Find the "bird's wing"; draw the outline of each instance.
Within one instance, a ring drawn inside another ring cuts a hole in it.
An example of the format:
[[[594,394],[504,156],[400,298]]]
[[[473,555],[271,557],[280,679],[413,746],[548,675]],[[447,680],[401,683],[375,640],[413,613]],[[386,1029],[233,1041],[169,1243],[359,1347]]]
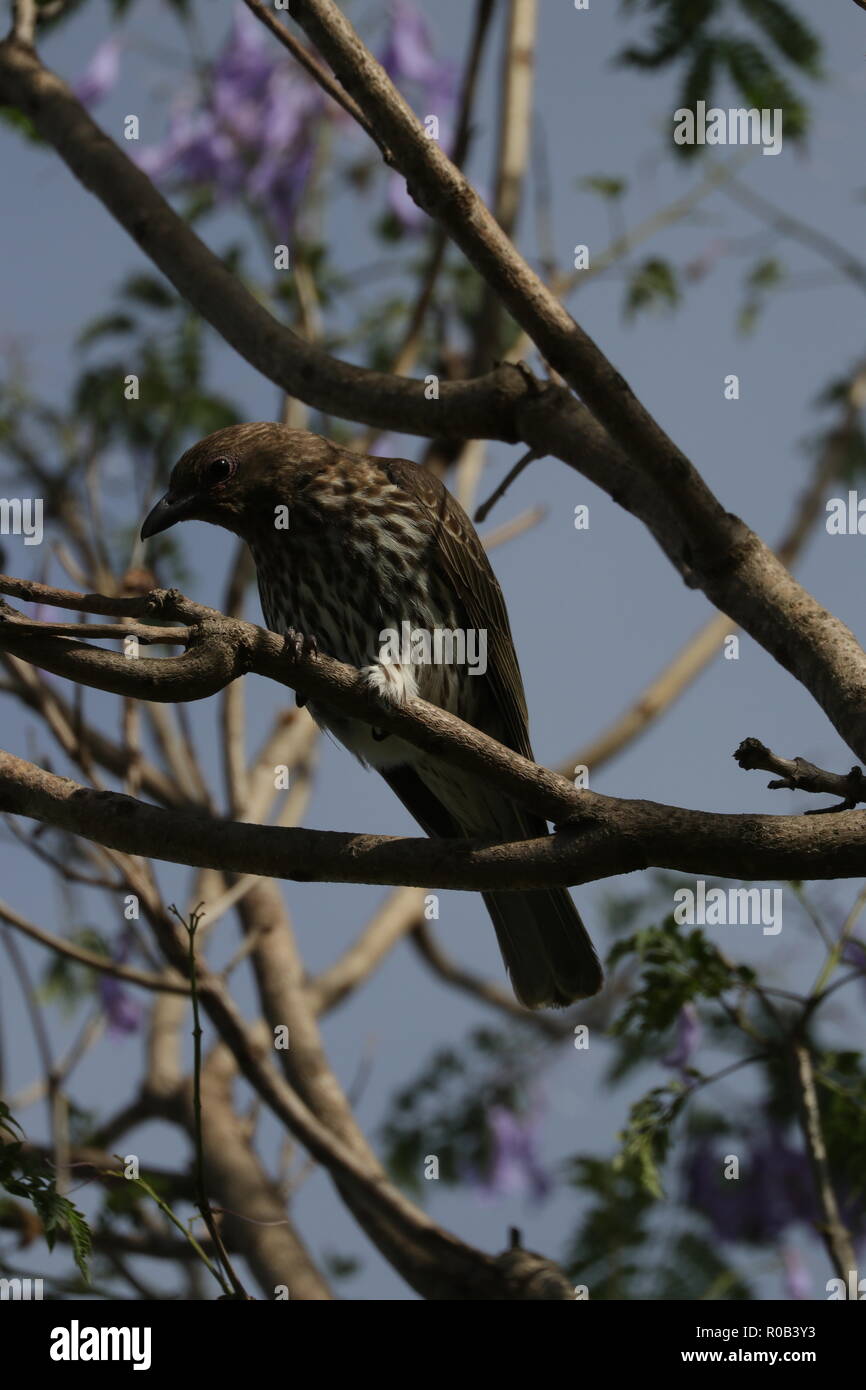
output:
[[[437,543],[431,547],[431,561],[446,587],[457,596],[466,614],[468,628],[487,632],[487,670],[485,675],[472,678],[487,683],[489,694],[503,725],[502,741],[524,757],[533,758],[528,729],[528,717],[523,685],[503,595],[480,540],[467,514],[433,473],[407,460],[388,460],[384,463],[393,480],[422,502],[428,510]]]

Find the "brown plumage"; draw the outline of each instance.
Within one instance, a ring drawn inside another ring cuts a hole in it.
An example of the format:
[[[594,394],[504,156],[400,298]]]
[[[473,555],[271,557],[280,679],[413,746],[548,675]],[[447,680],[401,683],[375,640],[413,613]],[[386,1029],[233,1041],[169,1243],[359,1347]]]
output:
[[[408,461],[358,455],[310,433],[262,422],[218,431],[190,449],[173,469],[169,490],[141,527],[145,538],[185,519],[207,520],[244,538],[255,561],[264,617],[272,631],[301,633],[325,653],[364,670],[372,687],[396,701],[415,694],[455,714],[531,759],[525,698],[503,596],[478,536],[462,508],[433,474]],[[376,767],[429,835],[515,839],[544,836],[547,824],[487,785],[389,735],[316,704],[310,713],[363,761]],[[515,993],[527,1007],[560,1006],[598,992],[603,978],[593,947],[566,889],[484,893]],[[462,663],[443,647],[438,662],[417,661],[422,649],[383,661],[383,634],[404,632],[403,623],[420,632],[476,634],[479,645]],[[481,633],[486,634],[486,672],[481,661]]]

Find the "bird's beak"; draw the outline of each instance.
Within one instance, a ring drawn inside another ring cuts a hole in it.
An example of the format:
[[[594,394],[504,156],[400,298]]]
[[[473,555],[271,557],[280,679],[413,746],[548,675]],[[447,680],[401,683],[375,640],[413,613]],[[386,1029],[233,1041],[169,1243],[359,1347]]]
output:
[[[140,536],[143,541],[162,532],[179,522],[191,518],[197,500],[194,496],[178,498],[173,498],[167,493],[155,505],[146,518],[141,528]]]

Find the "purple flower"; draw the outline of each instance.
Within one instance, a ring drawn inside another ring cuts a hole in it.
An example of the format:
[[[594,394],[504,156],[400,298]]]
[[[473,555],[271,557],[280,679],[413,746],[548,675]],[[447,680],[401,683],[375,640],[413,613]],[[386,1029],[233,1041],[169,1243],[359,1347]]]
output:
[[[861,971],[866,972],[866,949],[858,940],[850,940],[845,943],[841,956],[842,961]]]
[[[431,38],[425,19],[408,0],[393,0],[390,10],[390,22],[386,45],[381,57],[382,64],[396,86],[408,84],[416,88],[424,109],[422,115],[438,114],[441,129],[439,139],[444,148],[449,148],[448,118],[455,92],[455,70],[452,63],[435,59]],[[396,172],[388,176],[387,199],[390,210],[405,232],[415,233],[423,229],[430,221],[409,195],[404,178]]]
[[[115,35],[107,39],[96,48],[81,78],[73,85],[72,90],[83,105],[89,108],[99,103],[109,94],[116,84],[119,74],[119,63],[121,47],[121,39]]]
[[[205,93],[194,100],[185,95],[176,103],[165,142],[142,152],[138,163],[152,178],[208,187],[219,201],[244,195],[262,210],[274,235],[289,233],[312,170],[316,127],[327,114],[320,88],[277,49],[255,19],[245,8],[236,13],[227,38],[213,66]]]
[[[664,1064],[678,1070],[684,1080],[688,1079],[688,1069],[691,1064],[691,1060],[700,1045],[702,1038],[702,1028],[695,1004],[688,1002],[681,1008],[677,1018],[675,1043],[670,1052],[662,1059]]]
[[[137,1031],[143,1019],[144,1011],[139,1003],[130,993],[127,987],[116,977],[101,973],[98,977],[98,991],[102,1006],[108,1021],[109,1031],[114,1034],[128,1034]],[[119,964],[124,963],[129,956],[131,937],[128,931],[119,937],[111,951],[111,960]]]
[[[866,992],[866,950],[858,940],[848,940],[843,948],[841,956],[842,962],[860,972],[861,977],[858,984],[862,992]]]
[[[386,46],[381,58],[382,65],[396,85],[406,82],[416,84],[421,90],[428,108],[433,111],[446,105],[453,99],[455,87],[455,71],[453,63],[436,60],[428,27],[422,14],[407,0],[393,0],[390,12],[390,24]]]
[[[789,1147],[782,1130],[772,1122],[764,1134],[750,1137],[744,1142],[729,1141],[740,1158],[739,1177],[726,1178],[724,1156],[717,1152],[715,1144],[705,1137],[698,1139],[686,1156],[685,1171],[688,1204],[708,1217],[719,1240],[761,1243],[776,1242],[784,1230],[799,1222],[811,1224],[819,1219],[812,1175],[806,1154]]]
[[[685,276],[692,281],[699,281],[709,274],[715,267],[716,263],[730,251],[732,244],[729,239],[717,238],[711,240],[700,255],[686,264],[685,269]]]
[[[782,1252],[782,1257],[785,1270],[785,1284],[789,1299],[796,1300],[810,1300],[812,1293],[812,1280],[799,1251],[791,1247],[785,1247]]]
[[[131,995],[123,983],[115,977],[105,974],[99,974],[99,994],[103,1009],[107,1017],[109,1029],[113,1034],[127,1034],[136,1032],[140,1026],[143,1016],[142,1006]]]
[[[387,183],[387,201],[390,210],[402,228],[408,232],[418,232],[430,222],[428,216],[415,202],[409,193],[405,179],[400,173],[394,171],[389,175]]]
[[[481,1190],[490,1197],[524,1194],[536,1201],[541,1201],[550,1193],[552,1183],[538,1156],[537,1143],[541,1115],[519,1116],[502,1105],[491,1106],[487,1116],[491,1143],[491,1155],[487,1173],[480,1184]]]

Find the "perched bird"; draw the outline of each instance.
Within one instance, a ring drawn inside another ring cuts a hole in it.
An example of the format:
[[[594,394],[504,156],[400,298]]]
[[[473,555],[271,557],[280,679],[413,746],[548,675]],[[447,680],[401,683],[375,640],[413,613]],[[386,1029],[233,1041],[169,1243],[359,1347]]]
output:
[[[243,538],[253,554],[264,618],[270,630],[314,643],[317,650],[363,670],[372,688],[399,701],[416,695],[451,712],[526,757],[532,759],[524,693],[503,596],[479,538],[465,512],[433,474],[409,461],[356,454],[312,433],[271,423],[250,423],[219,430],[187,451],[173,469],[168,490],[141,527],[143,540],[189,518],[217,524]],[[546,835],[547,825],[491,786],[391,735],[316,703],[311,715],[366,764],[376,768],[429,836],[515,840]],[[483,893],[516,996],[527,1007],[561,1006],[598,992],[603,974],[588,934],[565,888]],[[461,665],[443,636],[437,662],[418,659],[438,652],[433,640],[425,649],[423,634],[470,634]],[[465,659],[473,639],[474,667]],[[386,652],[382,639],[398,634]]]

